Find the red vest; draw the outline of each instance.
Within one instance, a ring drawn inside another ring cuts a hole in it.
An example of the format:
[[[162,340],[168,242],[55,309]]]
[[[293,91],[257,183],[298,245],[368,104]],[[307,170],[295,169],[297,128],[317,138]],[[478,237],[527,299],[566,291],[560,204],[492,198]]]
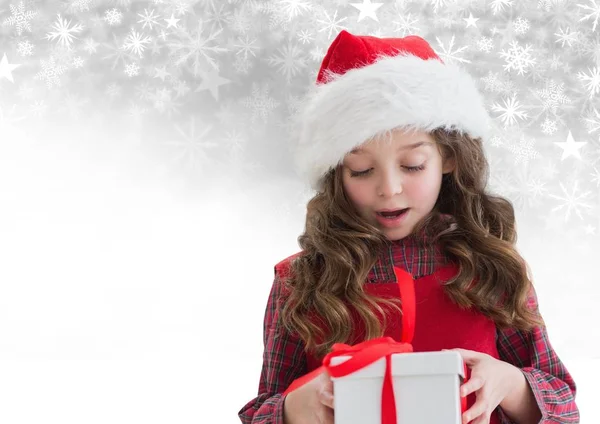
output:
[[[452,263],[448,264],[438,268],[433,274],[416,279],[415,284],[416,315],[414,337],[412,343],[415,352],[438,351],[442,349],[461,348],[480,352],[488,354],[495,358],[499,358],[496,343],[496,327],[493,321],[475,310],[463,310],[456,306],[444,292],[442,284],[458,272],[458,266]],[[383,297],[399,296],[399,289],[396,281],[377,281],[365,283],[365,289],[367,293]],[[388,316],[388,325],[385,329],[383,336],[388,336],[400,342],[401,329],[401,317],[394,317]],[[354,319],[355,337],[346,343],[351,345],[364,341],[364,326],[353,312]],[[322,365],[322,359],[307,353],[308,373]],[[498,415],[495,411],[491,417],[490,424],[501,424]],[[467,397],[467,405],[469,409],[476,400],[474,393]]]

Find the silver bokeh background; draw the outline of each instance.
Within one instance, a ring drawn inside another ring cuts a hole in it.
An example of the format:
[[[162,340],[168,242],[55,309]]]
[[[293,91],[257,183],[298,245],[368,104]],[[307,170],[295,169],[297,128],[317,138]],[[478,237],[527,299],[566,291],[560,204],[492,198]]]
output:
[[[600,254],[600,35],[598,2],[482,0],[382,1],[379,6],[368,1],[260,0],[84,0],[40,1],[0,0],[0,398],[0,422],[9,423],[239,422],[235,413],[256,394],[262,356],[262,320],[275,263],[299,250],[296,239],[303,229],[305,205],[312,192],[293,173],[288,122],[312,81],[329,44],[342,27],[354,33],[397,37],[413,33],[424,36],[443,59],[459,63],[475,76],[494,122],[494,136],[485,147],[491,164],[490,190],[508,197],[516,207],[520,251],[529,262],[552,343],[578,382],[578,400],[584,424],[599,421],[595,404],[600,363],[598,338],[600,281],[596,264]]]

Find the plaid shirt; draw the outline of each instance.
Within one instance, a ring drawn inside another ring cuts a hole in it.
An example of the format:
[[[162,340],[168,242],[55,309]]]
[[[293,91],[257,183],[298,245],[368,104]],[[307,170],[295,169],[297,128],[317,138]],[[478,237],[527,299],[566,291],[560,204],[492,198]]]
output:
[[[497,330],[497,347],[501,359],[521,369],[534,394],[537,404],[542,414],[541,424],[560,423],[579,423],[579,412],[575,402],[576,385],[572,377],[551,346],[545,328],[537,327],[533,332],[527,333],[514,329]],[[243,424],[283,424],[283,392],[295,379],[307,373],[307,368],[304,344],[299,338],[286,332],[284,337],[277,335],[276,321],[281,305],[281,286],[276,268],[274,280],[267,303],[263,327],[264,356],[257,396],[247,404],[237,413]],[[411,273],[415,279],[432,273],[440,266],[446,263],[447,259],[436,246],[421,247],[417,242],[417,238],[427,241],[427,234],[423,233],[392,242],[389,248],[381,254],[378,261],[368,276],[369,284],[379,280],[393,279],[393,265],[401,267]],[[528,306],[538,309],[535,291],[532,291]],[[513,423],[498,406],[500,419],[503,424]]]

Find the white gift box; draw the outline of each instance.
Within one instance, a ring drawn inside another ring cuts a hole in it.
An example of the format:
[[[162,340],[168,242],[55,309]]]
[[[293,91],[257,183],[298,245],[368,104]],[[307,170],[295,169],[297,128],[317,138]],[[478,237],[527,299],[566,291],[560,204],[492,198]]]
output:
[[[416,352],[396,354],[391,355],[391,368],[398,424],[461,424],[460,384],[464,378],[464,366],[460,353],[451,351],[442,351],[438,352]],[[342,377],[332,377],[333,384],[335,424],[381,424],[383,382],[386,362],[385,357],[349,375]],[[337,365],[349,359],[349,356],[339,356],[331,358],[331,365]]]

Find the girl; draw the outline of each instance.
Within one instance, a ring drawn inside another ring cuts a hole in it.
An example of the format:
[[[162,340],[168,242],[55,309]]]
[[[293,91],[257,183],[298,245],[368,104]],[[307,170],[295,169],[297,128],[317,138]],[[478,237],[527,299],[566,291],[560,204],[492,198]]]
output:
[[[297,166],[318,193],[308,202],[305,232],[298,238],[302,251],[278,263],[264,318],[264,355],[258,395],[238,412],[244,424],[333,424],[332,380],[325,374],[286,395],[282,394],[295,379],[319,367],[334,343],[354,344],[383,335],[399,340],[401,309],[393,267],[401,267],[414,277],[417,308],[413,347],[415,351],[458,350],[469,368],[469,379],[461,388],[461,395],[467,395],[467,409],[463,416],[463,423],[578,423],[579,413],[575,401],[576,384],[550,344],[526,263],[517,251],[514,209],[508,200],[485,193],[488,168],[482,145],[488,134],[489,118],[474,82],[466,72],[442,61],[422,37],[384,38],[353,35],[343,30],[330,46],[319,71],[317,84],[299,115]]]

